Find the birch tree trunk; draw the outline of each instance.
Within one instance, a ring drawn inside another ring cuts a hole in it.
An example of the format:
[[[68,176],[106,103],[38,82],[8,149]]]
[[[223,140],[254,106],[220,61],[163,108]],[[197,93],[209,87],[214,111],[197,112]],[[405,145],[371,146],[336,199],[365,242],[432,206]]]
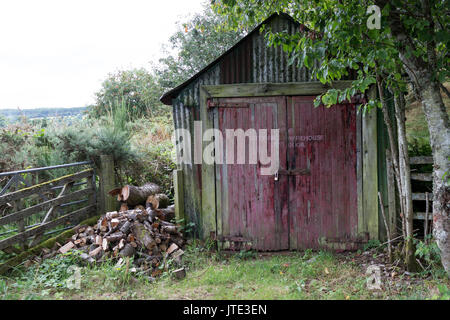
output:
[[[399,156],[400,176],[402,188],[401,193],[401,197],[403,200],[404,208],[403,208],[406,237],[405,242],[405,264],[408,271],[415,272],[418,268],[415,256],[415,246],[413,240],[414,236],[413,231],[413,220],[414,216],[412,200],[412,192],[411,183],[410,166],[407,143],[405,121],[405,103],[403,93],[395,94],[394,99],[395,111],[398,133],[398,146]]]
[[[410,79],[414,84],[421,101],[427,121],[433,157],[433,234],[441,253],[441,261],[446,271],[450,276],[450,225],[449,218],[450,214],[449,199],[450,190],[448,183],[444,180],[445,172],[450,171],[450,138],[449,119],[439,88],[439,82],[436,78],[437,65],[436,44],[432,40],[426,44],[426,57],[418,56],[414,54],[417,44],[404,28],[399,11],[390,10],[388,19],[392,35],[395,39],[400,58]],[[423,15],[427,16],[430,24],[429,28],[434,32],[434,21],[431,14],[430,1],[421,1]],[[377,3],[383,7],[387,4],[388,0],[378,0]]]
[[[433,154],[433,235],[441,252],[441,260],[444,267],[448,274],[450,274],[450,223],[449,219],[450,215],[450,188],[448,184],[448,178],[443,176],[449,173],[450,167],[450,133],[448,116],[440,92],[438,82],[427,82],[423,81],[420,92],[422,104],[427,121],[430,135],[430,142]]]

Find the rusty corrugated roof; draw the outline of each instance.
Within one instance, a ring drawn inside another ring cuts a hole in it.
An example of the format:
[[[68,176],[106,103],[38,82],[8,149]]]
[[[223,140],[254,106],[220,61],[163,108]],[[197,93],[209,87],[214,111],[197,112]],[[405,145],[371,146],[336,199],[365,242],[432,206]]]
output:
[[[216,59],[201,70],[189,79],[176,87],[170,90],[160,97],[160,101],[167,105],[172,105],[172,99],[178,95],[183,89],[193,82],[205,72],[216,64],[236,48],[243,43],[255,33],[258,32],[261,26],[269,22],[276,17],[282,17],[291,20],[294,24],[301,25],[294,20],[291,16],[285,13],[274,13],[266,19],[245,36],[236,43],[236,44],[226,51]]]

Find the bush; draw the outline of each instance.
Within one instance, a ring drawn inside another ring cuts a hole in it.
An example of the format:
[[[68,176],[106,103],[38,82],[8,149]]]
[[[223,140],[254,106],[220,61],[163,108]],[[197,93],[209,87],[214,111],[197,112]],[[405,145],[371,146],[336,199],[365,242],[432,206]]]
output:
[[[109,115],[114,112],[117,105],[115,101],[124,101],[126,106],[128,115],[130,120],[137,119],[146,116],[153,116],[167,112],[167,108],[163,106],[159,99],[163,92],[163,90],[158,84],[154,76],[143,68],[139,69],[124,70],[109,74],[106,80],[102,83],[102,87],[100,91],[96,93],[96,103],[89,107],[89,113],[91,117],[98,118]]]

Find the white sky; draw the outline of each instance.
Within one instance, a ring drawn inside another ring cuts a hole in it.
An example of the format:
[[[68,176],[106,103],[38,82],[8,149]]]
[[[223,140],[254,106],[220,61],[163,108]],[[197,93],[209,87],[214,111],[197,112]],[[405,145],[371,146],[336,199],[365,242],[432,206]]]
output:
[[[150,61],[157,61],[161,56],[161,46],[176,29],[175,23],[186,15],[202,11],[202,0],[129,0],[125,1],[107,0],[74,0],[70,1],[30,0],[0,0],[0,108],[79,107],[94,102],[94,92],[98,91],[102,82],[110,72],[125,68],[140,67],[150,68]]]

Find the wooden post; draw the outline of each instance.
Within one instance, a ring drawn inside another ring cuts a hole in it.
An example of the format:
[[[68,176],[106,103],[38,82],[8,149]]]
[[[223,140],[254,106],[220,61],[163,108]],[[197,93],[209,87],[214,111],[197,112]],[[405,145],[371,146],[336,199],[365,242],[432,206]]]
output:
[[[100,185],[98,199],[98,208],[99,212],[97,212],[99,215],[104,214],[107,212],[114,211],[116,210],[117,202],[114,198],[108,195],[108,191],[114,189],[116,186],[115,182],[114,165],[114,161],[112,155],[101,155],[100,158],[99,179]]]
[[[173,171],[174,194],[175,213],[176,219],[185,219],[184,208],[184,198],[183,177],[183,171],[178,169]]]

